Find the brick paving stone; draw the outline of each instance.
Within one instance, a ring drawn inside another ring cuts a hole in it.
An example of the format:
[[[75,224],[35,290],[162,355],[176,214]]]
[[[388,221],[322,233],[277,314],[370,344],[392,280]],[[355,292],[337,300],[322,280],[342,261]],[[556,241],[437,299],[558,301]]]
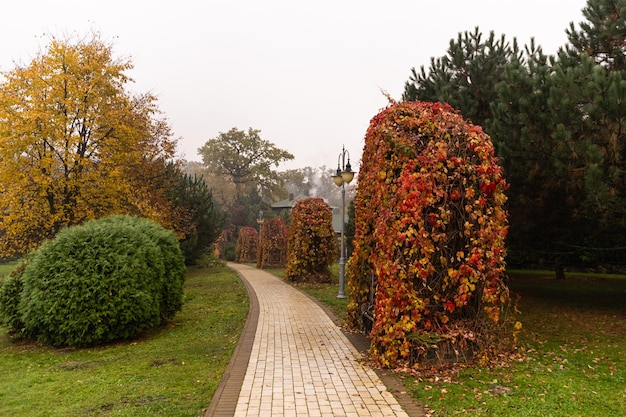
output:
[[[228,264],[242,275],[257,295],[259,313],[258,320],[249,360],[234,413],[236,417],[281,416],[389,416],[408,417],[396,399],[388,390],[374,371],[360,362],[361,355],[336,325],[315,302],[299,291],[267,272],[241,264]]]

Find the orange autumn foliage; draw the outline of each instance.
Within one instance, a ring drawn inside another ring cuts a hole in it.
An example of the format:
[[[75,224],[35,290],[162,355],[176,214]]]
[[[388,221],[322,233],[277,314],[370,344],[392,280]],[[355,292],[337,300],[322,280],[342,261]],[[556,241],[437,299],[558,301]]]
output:
[[[257,230],[250,226],[244,226],[239,231],[238,238],[236,244],[236,249],[235,260],[241,263],[256,262],[259,237]]]
[[[62,228],[111,214],[132,214],[153,219],[174,230],[185,221],[189,214],[178,210],[167,194],[170,181],[159,176],[174,155],[176,143],[166,122],[160,119],[155,97],[149,94],[136,96],[126,92],[125,87],[132,80],[125,74],[133,68],[129,61],[115,59],[111,47],[96,36],[75,42],[53,39],[45,52],[38,55],[29,64],[4,73],[0,86],[0,257],[23,254],[35,248],[43,241],[52,237]],[[185,230],[177,230],[179,237],[185,236]]]
[[[285,266],[287,257],[287,249],[288,229],[284,220],[277,218],[265,220],[262,226],[261,233],[261,241],[258,253],[257,263],[257,267],[263,269],[273,267],[283,268]]]
[[[337,247],[335,235],[332,225],[332,209],[320,198],[307,198],[297,202],[292,212],[288,238],[288,255],[286,269],[286,275],[289,280],[301,282],[330,282],[331,278],[329,266],[337,256]]]
[[[385,367],[393,367],[402,362],[416,362],[430,348],[421,342],[425,335],[453,341],[456,348],[487,349],[492,331],[501,320],[504,307],[509,303],[509,292],[505,282],[505,238],[508,230],[505,191],[508,187],[496,158],[491,140],[480,127],[468,123],[450,106],[437,103],[405,102],[392,104],[373,118],[367,132],[359,175],[359,186],[355,201],[355,233],[354,252],[347,265],[350,325],[361,326],[362,313],[369,303],[371,277],[375,276],[374,320],[371,332],[371,355],[376,362]]]

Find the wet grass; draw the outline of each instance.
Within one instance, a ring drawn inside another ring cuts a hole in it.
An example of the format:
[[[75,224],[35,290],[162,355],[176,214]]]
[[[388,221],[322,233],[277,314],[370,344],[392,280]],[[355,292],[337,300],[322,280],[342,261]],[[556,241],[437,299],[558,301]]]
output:
[[[87,349],[57,349],[30,342],[17,342],[8,337],[5,328],[0,329],[0,415],[17,416],[202,416],[208,406],[237,342],[247,315],[248,301],[246,290],[234,271],[227,268],[189,269],[186,279],[184,308],[165,326],[146,334],[138,340]]]
[[[548,274],[513,271],[511,275],[510,288],[521,295],[519,306],[524,327],[520,339],[518,354],[511,357],[508,366],[486,367],[471,366],[454,373],[434,375],[428,377],[407,379],[407,387],[421,403],[427,405],[430,416],[626,416],[626,278],[621,276],[569,275],[565,281],[557,281]]]

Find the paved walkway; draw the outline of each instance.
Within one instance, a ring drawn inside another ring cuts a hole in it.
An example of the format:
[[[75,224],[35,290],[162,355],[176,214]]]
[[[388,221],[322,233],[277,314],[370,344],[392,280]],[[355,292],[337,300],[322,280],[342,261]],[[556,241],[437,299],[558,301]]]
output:
[[[228,264],[240,273],[251,297],[251,309],[246,327],[230,364],[207,412],[206,417],[229,416],[243,417],[304,416],[394,416],[405,417],[409,416],[374,371],[360,362],[361,355],[339,328],[318,304],[302,293],[269,273],[242,264]]]

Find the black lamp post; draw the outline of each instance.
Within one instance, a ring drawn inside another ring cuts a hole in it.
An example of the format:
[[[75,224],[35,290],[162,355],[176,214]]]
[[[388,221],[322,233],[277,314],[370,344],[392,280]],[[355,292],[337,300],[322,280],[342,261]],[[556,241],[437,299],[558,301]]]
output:
[[[336,173],[337,174],[333,176],[334,184],[341,188],[342,196],[341,219],[341,231],[340,254],[340,259],[339,263],[340,267],[339,276],[339,292],[336,298],[347,298],[344,291],[345,287],[345,244],[344,240],[345,218],[345,185],[350,183],[354,179],[355,172],[351,169],[349,152],[342,146],[342,151],[338,157],[338,167]],[[347,164],[346,161],[346,155],[347,157]]]

